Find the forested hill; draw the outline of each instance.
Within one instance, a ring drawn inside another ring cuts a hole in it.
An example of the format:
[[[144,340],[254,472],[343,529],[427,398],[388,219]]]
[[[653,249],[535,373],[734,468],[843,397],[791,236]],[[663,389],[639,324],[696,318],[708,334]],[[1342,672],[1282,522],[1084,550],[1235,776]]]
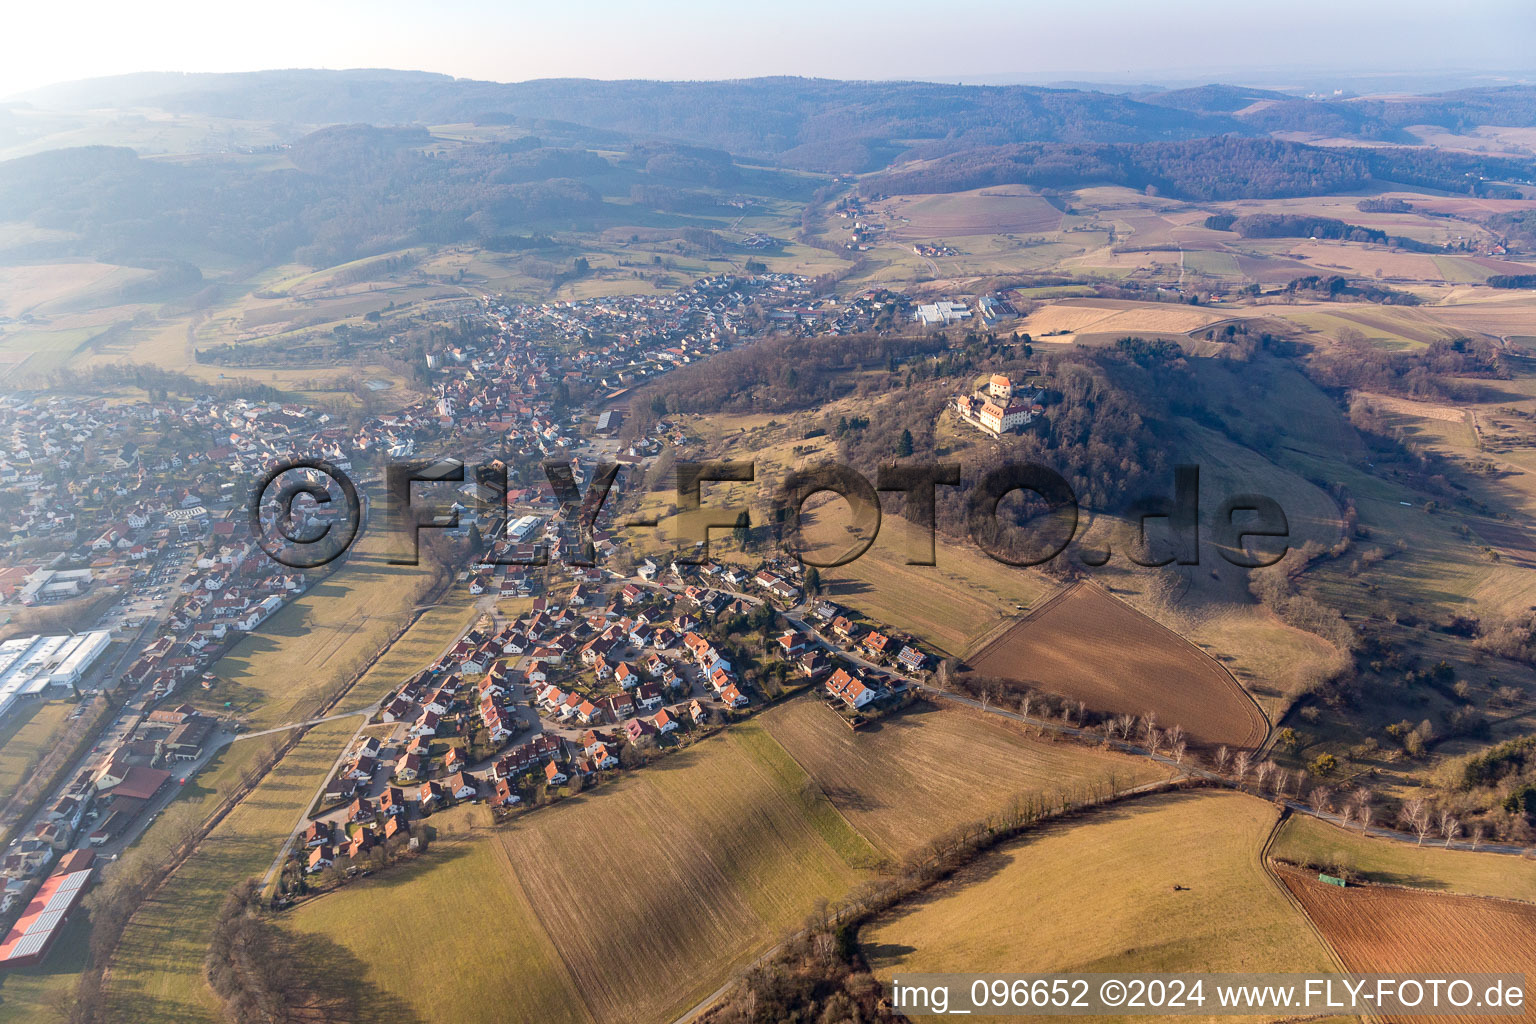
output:
[[[1195,201],[1318,195],[1400,185],[1478,195],[1498,195],[1497,181],[1530,181],[1536,174],[1534,162],[1425,149],[1316,147],[1275,140],[1231,136],[1166,143],[1085,145],[1034,143],[972,149],[927,161],[911,169],[898,168],[865,181],[866,193],[921,193],[958,191],[1007,183],[1065,189],[1097,184],[1115,184]]]
[[[132,75],[52,87],[23,98],[32,103],[78,107],[151,106],[179,112],[311,126],[340,123],[433,124],[507,118],[570,122],[639,137],[661,137],[728,150],[738,156],[805,169],[835,172],[877,171],[915,148],[941,153],[1026,143],[1108,144],[1190,140],[1225,134],[1261,135],[1274,131],[1317,131],[1338,137],[1410,143],[1409,125],[1434,125],[1458,132],[1476,124],[1536,125],[1536,87],[1472,89],[1424,97],[1315,100],[1224,84],[1129,97],[1087,90],[1010,86],[966,86],[917,82],[852,82],[782,77],[710,82],[548,80],[503,84],[414,72],[370,71],[276,71],[215,75]]]

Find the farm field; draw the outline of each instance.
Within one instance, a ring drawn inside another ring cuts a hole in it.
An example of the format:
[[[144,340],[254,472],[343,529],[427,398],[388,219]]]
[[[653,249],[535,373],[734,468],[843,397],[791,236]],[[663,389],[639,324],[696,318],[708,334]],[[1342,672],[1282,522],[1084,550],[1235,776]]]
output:
[[[516,879],[532,866],[512,864],[495,838],[465,830],[438,837],[427,856],[378,878],[357,882],[340,893],[298,907],[281,920],[296,949],[370,989],[375,1006],[387,1008],[386,1019],[404,1024],[417,1024],[436,1019],[466,1022],[536,1019],[554,1024],[585,1024],[592,1020],[572,979]],[[451,947],[426,948],[421,939],[427,926],[475,939],[476,956],[513,969],[457,972],[448,961]]]
[[[1481,897],[1445,895],[1406,889],[1368,886],[1344,889],[1317,881],[1314,875],[1281,868],[1278,875],[1352,972],[1377,974],[1509,973],[1527,972],[1536,960],[1536,906]],[[1445,1014],[1440,1020],[1470,1022],[1489,1019],[1478,1015]],[[1524,1015],[1513,1019],[1536,1020],[1536,1008],[1528,1004]],[[1416,1018],[1385,1016],[1385,1021],[1412,1020]]]
[[[1162,728],[1180,724],[1194,744],[1257,747],[1267,734],[1268,724],[1263,714],[1227,671],[1179,635],[1092,584],[1078,584],[1032,610],[1026,618],[966,660],[968,671],[979,676],[1011,680],[1086,702],[1091,709],[1139,714],[1155,711]]]
[[[1375,883],[1409,886],[1421,889],[1536,902],[1536,873],[1507,855],[1444,849],[1431,842],[1421,847],[1365,836],[1306,815],[1292,815],[1283,823],[1270,850],[1272,856],[1295,863],[1341,865]]]
[[[1022,322],[1022,329],[1041,341],[1062,340],[1061,334],[1094,333],[1185,333],[1226,318],[1224,314],[1196,307],[1109,299],[1068,299],[1051,303],[1038,309]]]
[[[39,701],[29,704],[22,704],[0,727],[0,793],[11,794],[20,784],[26,772],[43,752],[51,748],[67,726],[68,716],[75,708],[85,706],[69,701]]]
[[[1330,956],[1264,870],[1258,855],[1278,812],[1265,801],[1226,791],[1189,791],[1139,798],[1095,810],[1067,822],[1043,827],[986,855],[924,895],[886,914],[861,930],[858,940],[877,977],[916,972],[1028,972],[1331,971]]]
[[[84,296],[106,283],[123,283],[136,277],[147,275],[146,271],[98,262],[78,261],[73,262],[15,265],[0,267],[0,316],[18,318],[26,313],[42,311],[46,307]]]
[[[202,967],[208,931],[228,890],[248,878],[260,878],[323,782],[345,740],[355,732],[362,718],[350,718],[316,725],[236,808],[215,827],[194,853],[134,915],[113,958],[107,992],[109,1006],[125,1024],[216,1022],[221,1018],[216,999],[205,983]]]
[[[338,710],[364,709],[399,687],[405,680],[431,663],[478,617],[474,598],[463,586],[451,588],[438,605],[424,611],[372,666],[360,678],[338,705]]]
[[[495,830],[483,826],[402,874],[388,875],[304,906],[287,919],[296,931],[325,936],[366,967],[362,979],[425,1020],[450,1019],[467,1023],[545,1018],[554,999],[576,1011],[568,1020],[663,1021],[696,1002],[802,919],[820,899],[837,897],[865,876],[876,853],[759,724],[747,723],[659,760],[636,774]],[[476,957],[518,965],[512,983],[475,971],[485,985],[453,983],[444,958],[458,955],[457,947],[443,946],[438,957],[423,956],[422,934],[476,934]],[[444,882],[466,899],[443,899]],[[492,928],[486,914],[506,913]],[[467,902],[484,902],[486,909],[465,910]],[[483,918],[486,929],[466,929]]]
[[[1039,195],[1020,186],[1003,186],[958,193],[896,197],[885,201],[874,208],[879,217],[889,222],[888,237],[901,241],[909,241],[1018,232],[1029,233],[1056,232],[1062,223],[1062,212]]]
[[[959,707],[921,705],[855,733],[815,698],[801,698],[766,712],[760,719],[765,730],[789,753],[851,823],[889,856],[898,859],[951,827],[983,818],[1021,792],[1048,790],[1077,781],[1100,780],[1113,774],[1119,787],[1157,780],[1167,773],[1152,762],[1069,743],[1030,738],[1021,725]]]

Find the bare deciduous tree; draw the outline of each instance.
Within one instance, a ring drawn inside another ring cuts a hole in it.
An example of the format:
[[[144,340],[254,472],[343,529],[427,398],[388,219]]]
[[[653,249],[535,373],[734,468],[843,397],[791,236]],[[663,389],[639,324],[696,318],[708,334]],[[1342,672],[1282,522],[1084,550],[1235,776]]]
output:
[[[1233,757],[1233,770],[1240,785],[1245,780],[1252,764],[1252,753],[1246,750],[1241,750]]]
[[[1231,754],[1227,746],[1223,745],[1216,750],[1214,757],[1215,766],[1218,773],[1225,773],[1229,762],[1231,758]]]
[[[1445,841],[1445,847],[1449,848],[1454,838],[1459,834],[1461,826],[1459,820],[1446,809],[1442,809],[1439,813],[1437,822],[1440,831]]]
[[[1416,835],[1420,846],[1433,829],[1430,812],[1424,800],[1420,798],[1413,798],[1404,803],[1401,813],[1402,818]]]
[[[1171,745],[1171,752],[1176,764],[1182,765],[1184,759],[1186,755],[1187,746],[1186,741],[1181,738]]]
[[[1327,786],[1318,786],[1313,790],[1312,797],[1313,806],[1323,814],[1331,814],[1333,805],[1333,790]]]
[[[1273,760],[1265,760],[1256,766],[1255,771],[1255,775],[1257,783],[1261,791],[1266,787],[1268,780],[1276,770],[1277,766]]]
[[[1471,848],[1475,853],[1484,836],[1485,826],[1480,823],[1473,827],[1470,837],[1470,844]]]

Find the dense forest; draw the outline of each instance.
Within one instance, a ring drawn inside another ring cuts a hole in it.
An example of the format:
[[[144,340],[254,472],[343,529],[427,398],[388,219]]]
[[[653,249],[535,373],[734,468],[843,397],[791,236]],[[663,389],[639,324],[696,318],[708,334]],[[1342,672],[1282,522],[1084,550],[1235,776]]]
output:
[[[890,368],[915,356],[940,352],[947,346],[941,334],[902,336],[891,335],[798,337],[776,336],[679,368],[638,392],[631,404],[625,430],[639,434],[668,414],[746,411],[783,412],[817,407],[856,388],[857,371]]]
[[[537,229],[591,227],[656,220],[658,214],[605,202],[604,196],[623,196],[643,204],[653,188],[660,191],[654,211],[670,210],[679,185],[745,187],[726,153],[681,145],[648,143],[613,160],[592,151],[533,139],[439,148],[425,129],[355,125],[325,127],[296,141],[288,151],[291,168],[269,169],[237,160],[210,158],[176,162],[142,159],[130,149],[100,146],[53,151],[0,163],[0,220],[28,222],[69,235],[35,244],[23,257],[90,256],[131,263],[147,258],[183,259],[211,248],[243,259],[328,265],[405,246],[533,237]],[[792,194],[807,187],[785,176],[757,174],[751,187]]]
[[[1532,162],[1414,149],[1373,149],[1322,148],[1275,140],[1228,136],[1179,142],[1091,145],[1035,143],[974,149],[930,161],[917,169],[897,169],[875,177],[864,186],[867,193],[916,193],[961,191],[993,185],[1019,184],[1045,188],[1071,188],[1094,184],[1115,184],[1187,200],[1200,201],[1315,195],[1349,191],[1394,182],[1475,195],[1486,189],[1486,179],[1530,179],[1536,172]]]

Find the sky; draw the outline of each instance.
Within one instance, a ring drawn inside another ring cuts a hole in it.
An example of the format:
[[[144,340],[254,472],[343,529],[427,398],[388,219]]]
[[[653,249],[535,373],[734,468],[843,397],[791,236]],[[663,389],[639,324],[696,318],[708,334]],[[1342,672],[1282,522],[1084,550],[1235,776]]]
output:
[[[554,77],[708,79],[784,74],[856,79],[979,81],[1087,79],[1110,82],[1245,80],[1280,85],[1286,76],[1371,71],[1495,70],[1536,73],[1536,4],[1529,0],[1295,0],[1261,5],[1241,0],[954,0],[946,4],[899,0],[780,0],[772,5],[690,0],[565,0],[530,4],[524,0],[266,0],[258,5],[180,0],[5,0],[0,5],[0,97],[62,81],[139,71],[241,71],[274,68],[391,67],[499,81]]]

